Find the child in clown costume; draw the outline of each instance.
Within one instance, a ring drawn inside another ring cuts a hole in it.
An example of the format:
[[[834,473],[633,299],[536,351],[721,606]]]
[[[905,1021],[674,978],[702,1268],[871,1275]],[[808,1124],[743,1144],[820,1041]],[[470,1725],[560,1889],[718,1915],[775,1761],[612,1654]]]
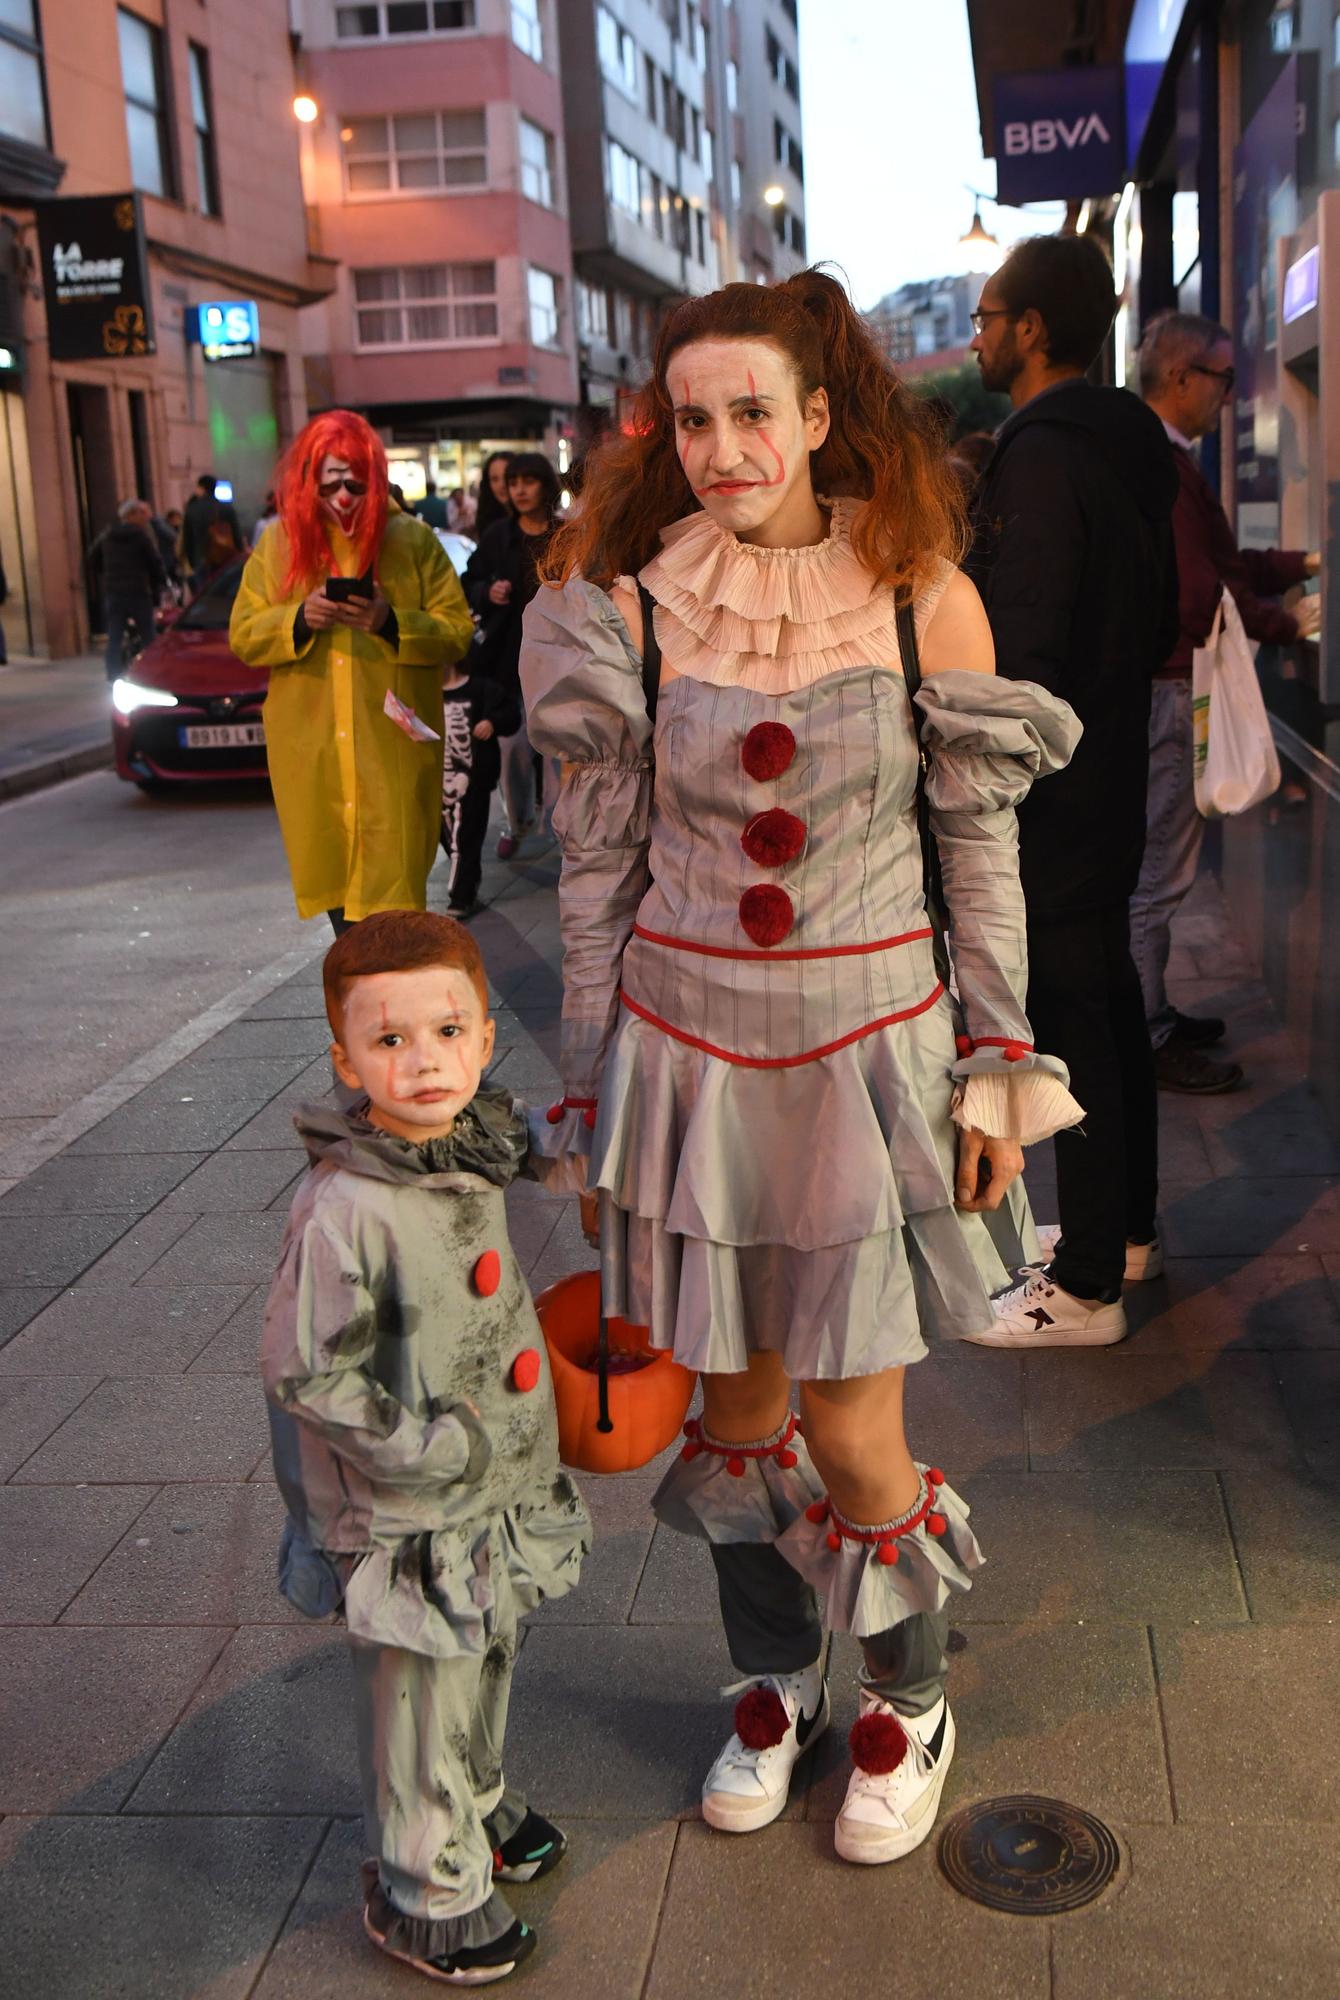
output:
[[[535,1311],[508,1241],[503,1190],[529,1164],[526,1120],[505,1089],[478,1087],[494,1041],[480,952],[467,930],[443,915],[405,911],[374,914],[349,930],[328,953],[323,974],[338,1074],[356,1096],[351,1112],[309,1106],[297,1119],[312,1164],[295,1197],[265,1320],[261,1369],[270,1406],[276,1473],[290,1513],[280,1559],[281,1589],[308,1616],[341,1615],[350,1639],[367,1834],[375,1852],[366,1883],[365,1928],[380,1948],[446,1984],[477,1985],[503,1978],[535,1948],[535,1934],[512,1913],[498,1884],[533,1879],[563,1858],[565,1838],[504,1781],[504,1735],[520,1615],[575,1586],[591,1528],[578,1491],[559,1465],[552,1385]]]
[[[973,588],[951,563],[961,545],[956,494],[930,417],[894,380],[837,283],[813,270],[771,288],[737,284],[670,313],[637,418],[591,453],[579,513],[554,541],[545,588],[528,609],[521,674],[532,744],[561,760],[564,1112],[548,1143],[589,1157],[589,1186],[598,1192],[604,1310],[640,1323],[702,1378],[704,1412],[654,1499],[660,1520],[709,1544],[731,1659],[749,1683],[701,1795],[709,1824],[743,1834],[783,1811],[793,1767],[829,1721],[822,1622],[859,1638],[864,1657],[850,1784],[834,1830],[838,1854],[855,1863],[895,1861],[928,1835],[955,1745],[946,1682],[947,1605],[981,1561],[966,1507],[939,1470],[912,1459],[903,1429],[903,1377],[934,1342],[991,1325],[990,1295],[1039,1250],[1019,1183],[1022,1146],[1080,1118],[1062,1064],[1032,1050],[1013,808],[1033,781],[1066,764],[1079,732],[1072,710],[1033,684],[996,680],[989,629]],[[960,1021],[937,969],[919,827],[919,756],[941,869]],[[902,677],[917,642],[924,678],[913,702]]]

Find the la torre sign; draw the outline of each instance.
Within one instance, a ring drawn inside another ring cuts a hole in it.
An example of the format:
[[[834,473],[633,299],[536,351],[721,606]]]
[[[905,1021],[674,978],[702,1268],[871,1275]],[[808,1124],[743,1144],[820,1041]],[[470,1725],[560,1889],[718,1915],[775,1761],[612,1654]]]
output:
[[[1121,72],[1112,66],[1002,74],[993,84],[994,128],[999,200],[1010,204],[1104,195],[1120,187],[1124,177],[1124,111]]]
[[[40,260],[51,359],[63,361],[136,357],[154,352],[154,333],[147,278],[144,236],[138,196],[133,193],[103,196],[55,197],[36,204]]]

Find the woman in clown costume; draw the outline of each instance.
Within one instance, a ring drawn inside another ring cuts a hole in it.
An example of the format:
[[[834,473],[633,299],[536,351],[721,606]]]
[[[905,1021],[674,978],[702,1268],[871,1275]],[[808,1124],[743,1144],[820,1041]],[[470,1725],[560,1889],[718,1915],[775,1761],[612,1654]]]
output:
[[[1013,808],[1034,781],[1067,762],[1079,732],[1071,710],[1033,684],[998,680],[981,602],[953,562],[961,547],[956,495],[931,419],[880,358],[839,284],[812,270],[771,288],[735,284],[669,314],[639,411],[591,454],[579,513],[554,541],[545,588],[528,609],[521,669],[532,744],[562,759],[563,1103],[550,1143],[589,1154],[588,1184],[599,1196],[604,1309],[640,1323],[702,1378],[703,1414],[654,1500],[660,1520],[710,1545],[730,1655],[746,1679],[731,1733],[703,1783],[703,1814],[718,1829],[747,1833],[783,1811],[793,1766],[829,1721],[823,1625],[855,1634],[864,1654],[850,1783],[834,1834],[840,1856],[874,1864],[906,1855],[930,1832],[955,1743],[945,1692],[947,1605],[982,1561],[964,1503],[938,1468],[913,1459],[903,1429],[904,1374],[936,1343],[989,1325],[991,1296],[1038,1247],[1019,1184],[1023,1145],[1079,1119],[1062,1064],[1032,1050]],[[958,1013],[938,973],[917,820],[919,759],[942,876]],[[913,701],[902,673],[915,646],[924,678]]]

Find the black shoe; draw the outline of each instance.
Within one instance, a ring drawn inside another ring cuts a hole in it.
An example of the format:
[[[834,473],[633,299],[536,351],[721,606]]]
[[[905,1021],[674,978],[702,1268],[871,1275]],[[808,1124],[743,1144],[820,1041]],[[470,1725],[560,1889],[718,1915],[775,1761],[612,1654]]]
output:
[[[448,913],[459,922],[467,922],[482,912],[485,906],[477,897],[464,901],[449,900]]]
[[[566,1836],[547,1819],[528,1808],[523,1820],[513,1835],[495,1850],[494,1880],[512,1883],[528,1882],[546,1874],[562,1860],[567,1848]]]
[[[1187,1094],[1202,1095],[1225,1094],[1237,1090],[1245,1079],[1240,1064],[1217,1061],[1175,1039],[1154,1052],[1156,1082],[1160,1089]]]
[[[364,1908],[364,1928],[369,1938],[388,1955],[443,1983],[471,1986],[493,1983],[507,1977],[534,1951],[538,1940],[535,1931],[518,1918],[502,1936],[485,1945],[459,1948],[433,1956],[416,1949],[409,1939],[412,1921],[401,1918],[378,1885]]]
[[[1218,1017],[1195,1017],[1176,1012],[1172,1038],[1184,1047],[1195,1049],[1205,1048],[1222,1041],[1226,1033],[1226,1022]]]

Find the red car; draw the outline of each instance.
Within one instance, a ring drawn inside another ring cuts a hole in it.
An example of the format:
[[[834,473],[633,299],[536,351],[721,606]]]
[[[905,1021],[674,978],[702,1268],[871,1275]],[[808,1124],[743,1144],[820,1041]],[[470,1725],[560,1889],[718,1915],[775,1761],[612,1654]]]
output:
[[[227,634],[230,614],[242,573],[241,560],[215,576],[185,610],[130,664],[112,689],[112,730],[117,775],[150,791],[171,783],[266,778],[268,774],[261,707],[267,691],[268,672],[244,666],[229,649]]]

